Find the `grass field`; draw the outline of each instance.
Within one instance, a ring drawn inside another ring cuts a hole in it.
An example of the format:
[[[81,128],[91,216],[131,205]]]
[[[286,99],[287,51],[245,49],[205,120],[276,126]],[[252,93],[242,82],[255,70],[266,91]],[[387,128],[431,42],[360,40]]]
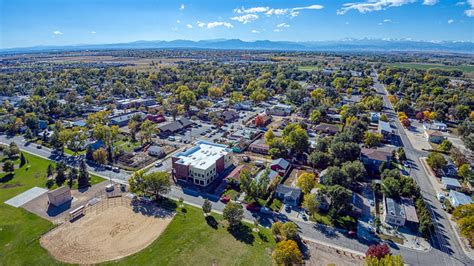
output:
[[[27,264],[38,265],[49,265],[60,264],[48,255],[48,253],[39,245],[39,237],[44,233],[54,227],[52,223],[21,208],[13,208],[3,202],[35,186],[41,187],[45,187],[46,181],[45,174],[49,161],[27,153],[24,153],[28,163],[21,168],[15,170],[15,175],[11,178],[3,173],[0,176],[0,265],[23,265]],[[96,176],[91,176],[91,183],[97,183],[104,180]]]
[[[474,72],[474,65],[469,65],[451,66],[439,64],[433,64],[413,63],[394,63],[389,65],[393,67],[407,68],[422,69],[420,70],[434,69],[439,68],[437,69],[452,70],[459,70],[465,73],[469,73]]]
[[[271,265],[272,261],[270,253],[271,249],[276,245],[269,229],[260,228],[263,238],[251,230],[252,226],[247,224],[243,226],[239,232],[230,232],[219,223],[223,219],[221,215],[213,213],[211,218],[208,223],[203,215],[202,209],[186,206],[187,211],[186,214],[178,213],[173,220],[159,238],[147,248],[136,254],[115,262],[112,264],[127,265]]]
[[[219,223],[223,219],[221,215],[213,214],[214,220],[207,222],[200,209],[188,206],[186,214],[179,213],[161,236],[148,247],[136,254],[115,262],[122,265],[147,265],[152,264],[165,265],[212,265],[215,261],[216,265],[271,265],[271,259],[270,250],[274,247],[275,243],[270,231],[262,228],[262,237],[251,231],[251,225],[246,225],[238,232],[230,232]],[[58,265],[62,264],[56,261],[39,245],[39,237],[54,227],[52,223],[20,208],[15,208],[2,203],[5,201],[35,186],[44,187],[46,182],[45,175],[49,161],[29,154],[24,153],[31,167],[24,166],[16,170],[13,179],[4,180],[5,174],[0,174],[0,265]],[[101,181],[99,177],[91,177],[92,182]]]
[[[300,71],[308,71],[308,72],[317,70],[320,68],[316,66],[299,66],[298,69]]]

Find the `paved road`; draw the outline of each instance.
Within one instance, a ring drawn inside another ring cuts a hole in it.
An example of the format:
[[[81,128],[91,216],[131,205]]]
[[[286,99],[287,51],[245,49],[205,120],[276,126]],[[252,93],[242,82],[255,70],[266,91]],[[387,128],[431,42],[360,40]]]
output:
[[[384,86],[378,81],[376,72],[373,72],[374,86],[377,92],[383,97],[386,112],[390,120],[394,122],[411,168],[410,173],[420,187],[422,195],[432,214],[434,226],[434,231],[432,235],[431,243],[433,247],[431,251],[423,255],[419,254],[417,255],[409,251],[399,250],[406,261],[412,263],[417,262],[425,265],[432,261],[434,265],[472,265],[473,261],[468,258],[464,253],[459,243],[444,211],[442,210],[440,202],[436,199],[436,193],[429,180],[427,175],[424,170],[419,159],[421,157],[427,156],[426,152],[414,149],[407,136],[403,127],[398,119],[393,107],[388,98],[388,94]]]
[[[76,157],[65,154],[62,158],[59,158],[52,153],[52,150],[46,147],[38,148],[37,144],[28,142],[21,136],[15,136],[11,137],[4,135],[0,135],[0,142],[8,145],[12,142],[15,142],[21,150],[25,151],[46,159],[57,161],[60,159],[66,162],[69,166],[73,166],[77,167],[79,162],[80,161],[74,158]],[[106,179],[110,179],[115,182],[120,183],[127,184],[130,173],[122,170],[118,173],[113,171],[90,166],[87,166],[89,173],[102,177]]]

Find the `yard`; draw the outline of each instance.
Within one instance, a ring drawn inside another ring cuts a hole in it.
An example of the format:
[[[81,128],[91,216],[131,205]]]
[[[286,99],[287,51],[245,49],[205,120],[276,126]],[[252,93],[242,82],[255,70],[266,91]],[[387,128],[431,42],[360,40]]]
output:
[[[251,225],[247,224],[238,232],[229,232],[221,223],[223,219],[221,215],[213,213],[211,218],[207,222],[200,209],[194,207],[186,206],[187,213],[178,213],[162,235],[156,241],[139,253],[113,263],[113,264],[130,265],[142,265],[146,264],[165,265],[272,265],[271,250],[276,245],[269,229],[260,228],[263,238],[251,230]]]
[[[271,265],[271,251],[275,245],[273,238],[269,230],[261,228],[263,238],[251,230],[252,225],[246,225],[238,232],[230,232],[219,223],[223,220],[221,215],[213,214],[214,219],[207,222],[200,209],[188,206],[186,214],[179,213],[159,238],[146,248],[138,253],[115,262],[124,265],[156,264],[179,265]],[[0,223],[0,255],[5,265],[21,265],[25,264],[44,265],[60,265],[40,246],[39,237],[54,227],[52,223],[20,208],[15,208],[2,203],[6,200],[35,186],[44,187],[45,183],[44,175],[50,161],[25,153],[30,165],[29,169],[25,166],[16,170],[13,179],[0,181]],[[4,177],[3,173],[0,178]]]
[[[54,227],[52,223],[21,208],[15,208],[5,204],[5,201],[35,186],[41,187],[45,187],[46,181],[45,175],[49,161],[36,156],[24,153],[28,163],[20,169],[16,169],[13,177],[5,175],[4,173],[0,174],[0,214],[0,252],[0,256],[4,265],[22,265],[26,264],[41,265],[50,265],[59,264],[39,245],[39,237],[44,233]],[[98,177],[91,177],[92,183],[97,183],[104,180]]]

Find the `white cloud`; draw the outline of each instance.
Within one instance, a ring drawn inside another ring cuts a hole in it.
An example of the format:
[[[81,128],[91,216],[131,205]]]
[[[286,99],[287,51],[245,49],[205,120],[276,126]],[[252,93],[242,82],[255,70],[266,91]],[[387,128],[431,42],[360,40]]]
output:
[[[280,28],[285,27],[283,28],[288,28],[291,26],[285,23],[280,23],[282,24],[278,24],[277,27]]]
[[[364,2],[342,4],[344,5],[341,9],[337,10],[337,14],[342,15],[346,13],[351,10],[356,10],[363,14],[368,12],[384,10],[391,7],[399,7],[408,4],[413,3],[417,0],[367,0]]]
[[[299,15],[301,10],[319,10],[324,8],[324,6],[315,4],[316,5],[305,6],[301,7],[287,8],[281,8],[259,7],[245,8],[243,7],[234,9],[233,12],[237,14],[260,14],[258,13],[264,14],[268,16],[288,16],[291,18],[293,18]]]
[[[451,24],[455,21],[453,19],[449,19],[447,22],[449,24]]]
[[[233,28],[233,25],[230,23],[229,22],[215,21],[216,22],[211,22],[207,23],[207,28],[210,29],[217,27],[220,27]]]
[[[95,31],[91,31],[90,34],[96,34],[96,32]]]
[[[259,16],[255,14],[244,14],[246,15],[232,17],[231,20],[239,21],[240,22],[244,24],[248,23],[255,20],[259,18]]]
[[[186,27],[190,29],[194,28],[193,27],[192,24],[187,24]]]
[[[55,31],[53,32],[54,36],[59,36],[64,34],[60,31]]]
[[[312,5],[303,7],[298,7],[291,9],[294,10],[319,10],[324,8],[324,6],[315,4],[316,5]]]
[[[474,0],[468,0],[467,2],[470,7],[469,9],[464,12],[466,16],[470,17],[474,17]]]
[[[198,27],[202,28],[206,26],[206,23],[199,21],[196,22]]]
[[[179,20],[177,20],[176,23],[180,24],[182,22]]]
[[[181,4],[179,8],[180,11],[183,11],[185,8],[184,4]]]
[[[434,5],[438,3],[440,1],[438,0],[424,0],[423,3],[423,5]]]
[[[251,33],[259,34],[261,32],[257,30],[252,30]]]

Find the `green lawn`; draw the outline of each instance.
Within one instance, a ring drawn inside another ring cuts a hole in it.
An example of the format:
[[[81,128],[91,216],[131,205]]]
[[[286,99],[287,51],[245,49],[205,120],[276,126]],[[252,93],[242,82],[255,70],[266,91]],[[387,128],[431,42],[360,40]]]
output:
[[[320,69],[319,67],[315,66],[298,66],[298,70],[301,71],[309,71],[307,72],[314,71]]]
[[[15,170],[15,175],[9,180],[4,173],[0,174],[0,255],[0,264],[5,265],[52,265],[57,264],[39,244],[39,237],[45,232],[54,227],[52,223],[20,208],[15,208],[3,203],[5,201],[35,186],[44,187],[46,182],[45,176],[48,161],[29,154],[23,153],[29,162],[30,167],[25,166]]]
[[[185,215],[179,212],[161,236],[147,248],[136,254],[109,264],[130,265],[271,265],[272,263],[270,252],[275,246],[275,242],[269,229],[260,228],[263,238],[257,233],[251,231],[252,225],[245,224],[239,233],[231,233],[220,223],[223,219],[221,215],[213,213],[209,224],[203,215],[202,210],[194,207],[186,206],[187,211]]]
[[[262,228],[262,237],[251,231],[251,225],[246,225],[237,233],[232,233],[220,224],[223,216],[213,213],[215,223],[210,220],[208,224],[200,209],[188,206],[186,215],[179,213],[161,236],[146,249],[136,254],[116,262],[122,265],[211,265],[215,262],[218,265],[272,265],[270,251],[274,248],[275,244],[270,231]],[[24,152],[29,163],[16,171],[12,179],[6,178],[4,173],[0,174],[0,265],[57,265],[61,264],[48,255],[47,251],[42,248],[39,243],[40,236],[54,227],[52,223],[20,208],[15,208],[2,203],[5,201],[35,186],[44,187],[46,182],[45,175],[49,161]],[[91,177],[93,183],[102,180],[98,177]]]

